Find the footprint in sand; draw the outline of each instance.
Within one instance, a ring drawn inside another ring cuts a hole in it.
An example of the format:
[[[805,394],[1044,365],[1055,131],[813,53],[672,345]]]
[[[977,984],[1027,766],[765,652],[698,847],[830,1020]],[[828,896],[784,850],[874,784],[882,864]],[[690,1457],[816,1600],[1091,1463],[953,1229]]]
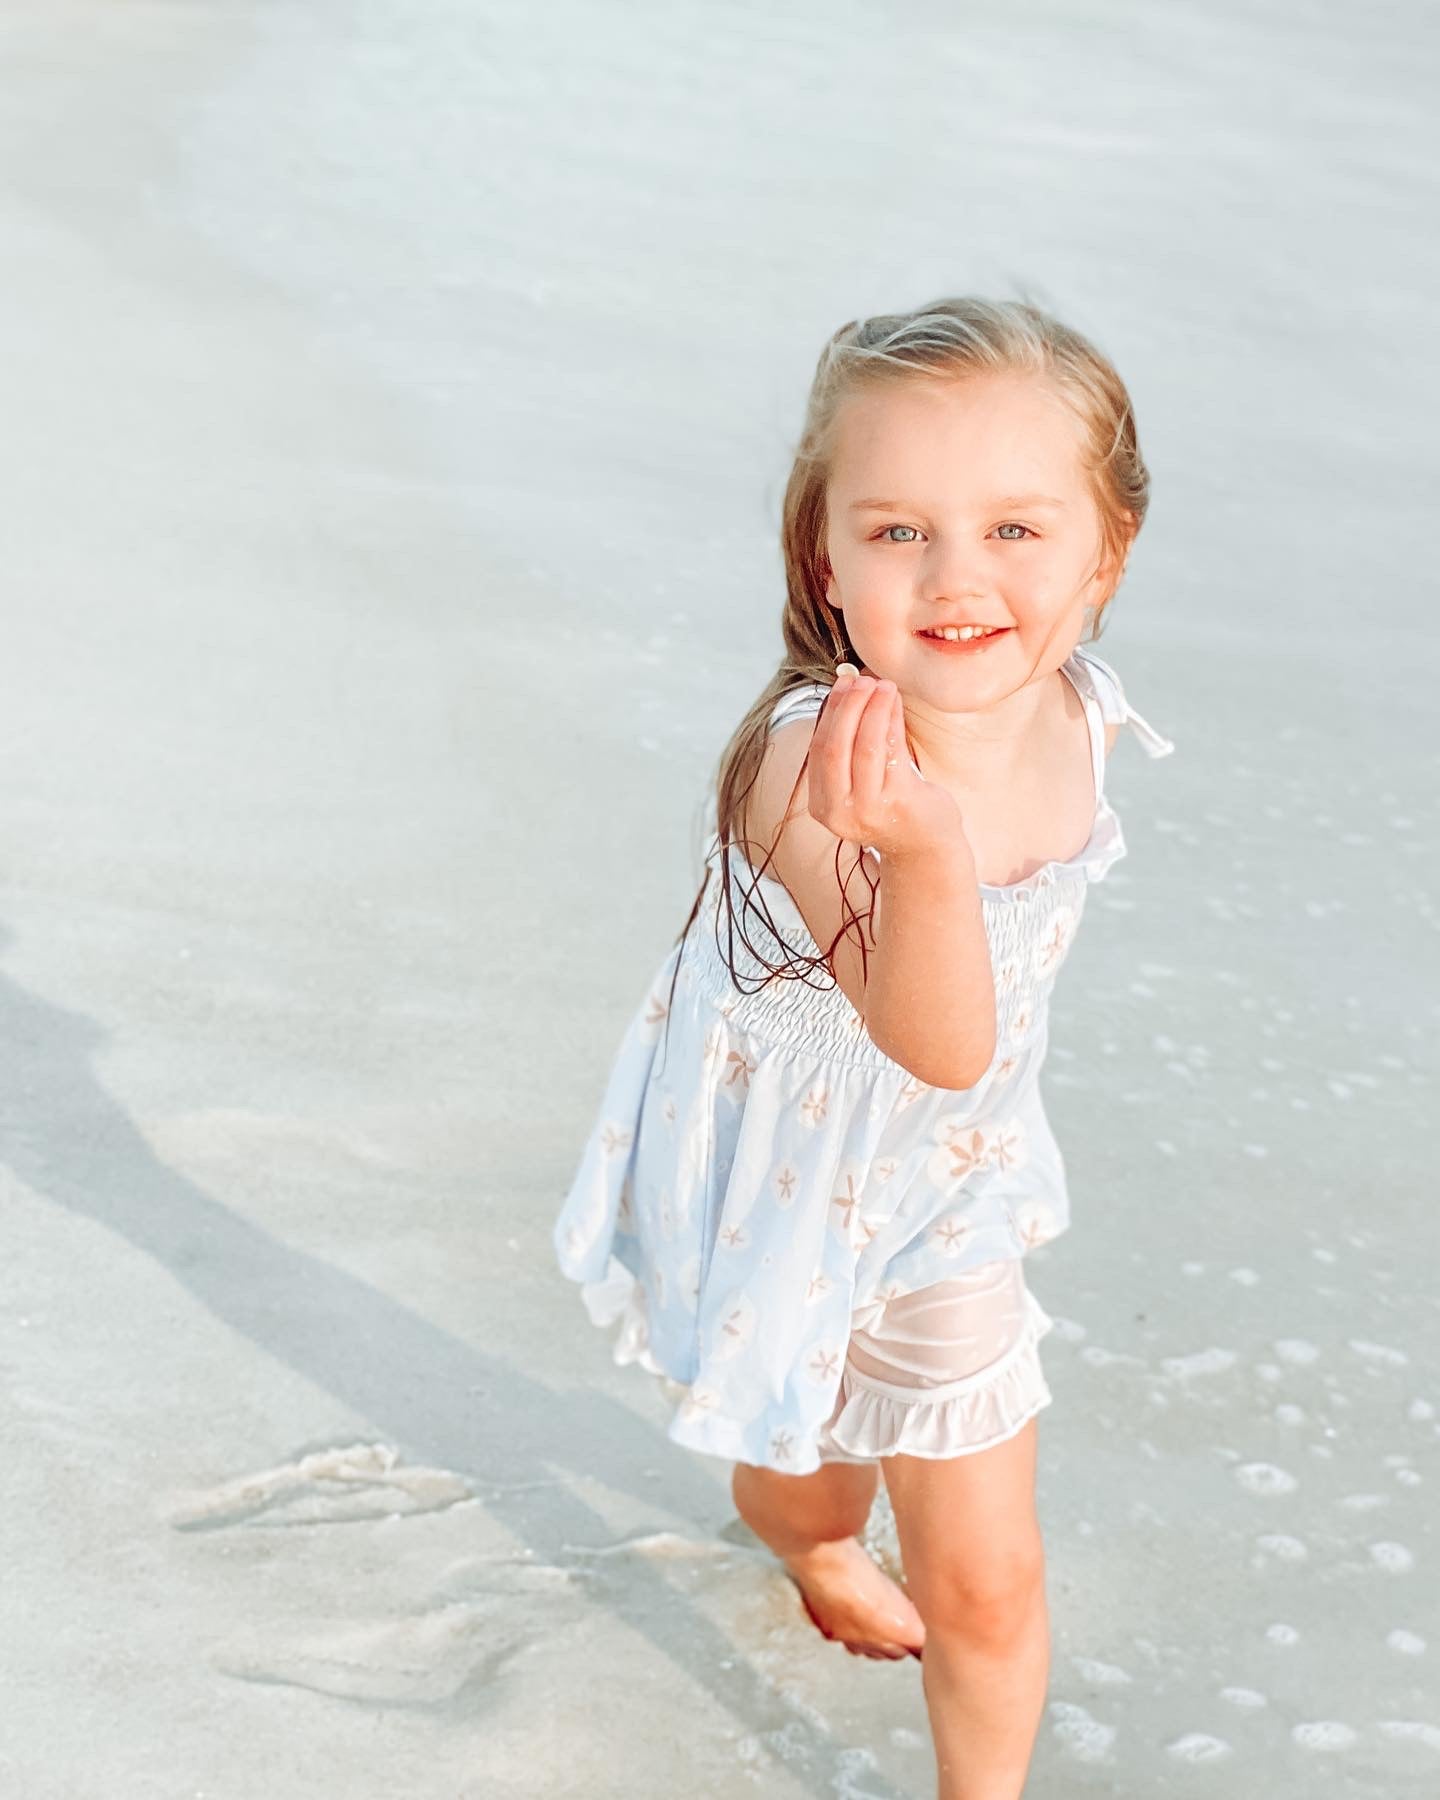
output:
[[[233,1637],[211,1652],[210,1661],[222,1673],[246,1682],[291,1686],[348,1700],[403,1706],[432,1706],[453,1700],[465,1689],[492,1684],[514,1657],[552,1641],[556,1630],[580,1618],[580,1602],[565,1571],[503,1557],[484,1561],[484,1573],[476,1577],[466,1565],[463,1587],[469,1596],[408,1617],[337,1623],[299,1633],[255,1632]]]
[[[472,1497],[473,1489],[457,1475],[442,1469],[403,1466],[394,1447],[381,1444],[358,1444],[311,1453],[296,1461],[209,1488],[174,1495],[165,1510],[169,1524],[179,1531],[203,1531],[248,1524],[270,1527],[362,1521],[395,1515],[437,1512]]]

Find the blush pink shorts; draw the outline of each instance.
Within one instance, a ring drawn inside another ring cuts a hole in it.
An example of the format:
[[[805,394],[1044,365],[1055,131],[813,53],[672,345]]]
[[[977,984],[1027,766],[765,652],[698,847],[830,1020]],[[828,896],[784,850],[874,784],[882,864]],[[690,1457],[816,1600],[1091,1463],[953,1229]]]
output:
[[[1052,1398],[1040,1362],[1038,1343],[1054,1324],[1026,1286],[1021,1259],[990,1262],[894,1299],[871,1302],[856,1309],[837,1401],[820,1443],[821,1461],[870,1462],[896,1453],[935,1459],[970,1454],[1010,1439]]]

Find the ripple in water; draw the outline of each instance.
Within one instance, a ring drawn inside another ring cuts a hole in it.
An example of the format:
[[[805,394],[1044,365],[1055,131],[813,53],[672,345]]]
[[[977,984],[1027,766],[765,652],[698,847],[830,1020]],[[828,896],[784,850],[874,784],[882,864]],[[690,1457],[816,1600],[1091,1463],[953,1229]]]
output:
[[[1302,1748],[1317,1752],[1332,1753],[1349,1749],[1355,1744],[1357,1735],[1353,1728],[1339,1721],[1322,1720],[1297,1724],[1292,1730],[1292,1740]]]
[[[1165,1746],[1169,1755],[1179,1761],[1192,1764],[1217,1762],[1232,1754],[1232,1747],[1224,1740],[1205,1733],[1195,1732],[1187,1734]]]
[[[1234,1472],[1237,1480],[1250,1492],[1265,1495],[1286,1494],[1294,1491],[1299,1486],[1296,1477],[1275,1465],[1263,1462],[1253,1462],[1239,1465]]]

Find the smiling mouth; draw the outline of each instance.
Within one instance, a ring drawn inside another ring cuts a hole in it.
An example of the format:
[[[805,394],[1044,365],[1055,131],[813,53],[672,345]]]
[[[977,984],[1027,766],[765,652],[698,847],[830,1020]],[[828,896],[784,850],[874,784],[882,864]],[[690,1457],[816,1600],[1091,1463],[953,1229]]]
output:
[[[998,628],[985,631],[973,636],[959,636],[957,628],[946,628],[957,635],[944,636],[944,630],[929,629],[916,633],[918,638],[942,652],[953,653],[975,653],[1007,636],[1013,628]]]

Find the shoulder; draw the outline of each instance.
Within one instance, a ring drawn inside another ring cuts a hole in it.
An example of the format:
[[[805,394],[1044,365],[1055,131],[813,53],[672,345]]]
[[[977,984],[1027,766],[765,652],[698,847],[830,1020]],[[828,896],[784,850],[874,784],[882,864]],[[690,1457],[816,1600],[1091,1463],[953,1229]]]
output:
[[[793,707],[775,709],[779,723],[772,724],[759,770],[734,825],[748,861],[785,889],[811,939],[820,948],[836,984],[863,1019],[865,1007],[866,955],[874,953],[879,901],[878,880],[861,847],[838,837],[810,813],[810,756],[818,716],[830,686],[817,684],[814,690],[795,694]],[[854,871],[864,863],[870,879],[864,888],[852,881]]]
[[[783,694],[772,710],[769,721],[769,730],[773,733],[785,725],[808,718],[812,726],[819,713],[830,690],[824,683],[805,683],[792,688]]]
[[[743,807],[743,836],[770,849],[788,820],[805,813],[808,797],[803,768],[828,689],[815,683],[784,694],[771,713],[761,766]]]
[[[803,769],[818,718],[830,689],[822,683],[805,683],[783,694],[770,713],[762,765],[745,806],[745,821],[750,836],[763,836],[768,845],[789,816],[807,805]]]

